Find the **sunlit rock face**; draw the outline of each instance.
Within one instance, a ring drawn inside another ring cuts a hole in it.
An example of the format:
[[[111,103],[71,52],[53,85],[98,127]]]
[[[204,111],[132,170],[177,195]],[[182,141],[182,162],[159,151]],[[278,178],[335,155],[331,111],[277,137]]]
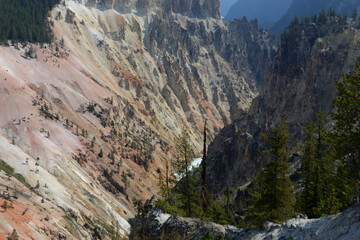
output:
[[[49,19],[55,42],[46,46],[32,45],[36,53],[31,58],[26,56],[29,46],[0,47],[0,158],[13,167],[15,172],[21,173],[32,187],[36,187],[40,196],[20,196],[24,209],[27,203],[33,206],[27,218],[18,218],[10,223],[2,220],[0,227],[1,235],[6,235],[16,228],[22,238],[51,239],[50,228],[63,236],[76,239],[90,238],[100,234],[106,240],[107,229],[118,228],[123,236],[130,232],[130,226],[126,221],[134,217],[135,211],[132,205],[132,198],[147,199],[159,190],[157,186],[159,174],[165,174],[165,161],[174,157],[174,140],[184,126],[188,128],[193,142],[199,153],[202,145],[202,131],[205,119],[212,135],[250,106],[250,102],[257,95],[264,80],[265,72],[276,49],[274,37],[266,32],[258,29],[256,22],[238,21],[230,23],[219,20],[218,1],[73,1],[67,0],[54,8]],[[41,231],[32,225],[22,229],[21,224],[26,224],[41,210],[41,217],[51,216],[41,236],[36,235]],[[46,211],[41,204],[42,198],[46,201]],[[11,220],[14,212],[7,211]]]
[[[180,14],[185,16],[199,18],[205,18],[209,17],[213,18],[220,19],[220,15],[219,11],[220,3],[218,0],[101,0],[103,1],[95,0],[82,1],[88,6],[94,7],[96,6],[101,7],[112,8],[123,13],[130,13],[133,11],[138,11],[143,14],[144,14],[157,8],[163,9],[167,12],[172,12]]]

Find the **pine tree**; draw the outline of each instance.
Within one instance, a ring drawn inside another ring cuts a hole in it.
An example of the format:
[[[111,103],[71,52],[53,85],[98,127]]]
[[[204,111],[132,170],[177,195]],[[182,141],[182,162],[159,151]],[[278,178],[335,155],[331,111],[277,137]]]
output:
[[[11,235],[6,239],[11,240],[18,240],[19,238],[18,234],[16,230],[17,229],[13,229],[13,231]]]
[[[103,156],[103,150],[101,148],[100,151],[98,155],[99,158],[102,158]]]
[[[334,145],[336,152],[337,158],[341,160],[338,173],[342,176],[338,179],[344,183],[343,187],[350,191],[344,193],[342,197],[344,201],[348,200],[352,200],[351,198],[359,199],[360,191],[360,112],[360,63],[356,62],[356,68],[352,74],[344,74],[342,75],[343,82],[337,81],[336,86],[338,91],[338,95],[333,103],[336,110],[332,115],[335,125],[333,133]],[[346,207],[347,203],[343,202],[344,207]]]
[[[8,206],[6,199],[1,207],[5,210],[3,211],[6,211]]]
[[[279,222],[283,221],[291,217],[293,213],[294,195],[292,187],[292,183],[288,176],[289,170],[288,171],[289,165],[288,161],[289,155],[289,147],[290,133],[286,122],[287,118],[285,117],[274,127],[269,135],[263,135],[268,144],[269,150],[265,151],[264,153],[269,156],[270,160],[265,166],[263,171],[255,178],[255,186],[253,192],[251,193],[253,197],[253,204],[251,207],[251,213],[249,214],[252,219],[254,224],[258,225],[262,224],[265,220],[269,220]]]
[[[331,208],[329,208],[329,203],[333,201],[334,184],[335,168],[335,164],[331,155],[332,150],[329,143],[329,132],[325,127],[325,112],[319,111],[316,118],[316,122],[309,122],[305,130],[305,142],[303,147],[301,160],[302,164],[302,180],[303,190],[300,196],[299,202],[300,206],[300,210],[310,217],[319,217],[324,214],[331,214],[336,212],[339,206],[335,204],[331,204]]]
[[[121,178],[122,183],[123,181],[125,192],[130,185],[130,182],[127,177],[127,175],[123,170],[121,177]]]
[[[358,18],[358,14],[357,9],[356,7],[353,11],[352,16],[353,20],[356,20]]]
[[[191,162],[195,155],[195,151],[190,141],[190,136],[188,130],[185,128],[183,128],[182,132],[176,140],[176,148],[178,153],[178,157],[174,163],[177,174],[182,178],[178,181],[174,190],[178,195],[180,202],[180,208],[184,210],[187,217],[192,217],[196,213],[198,213],[199,203],[199,194],[198,196],[199,188],[198,190],[199,185],[198,176],[194,174],[190,171]]]
[[[167,186],[166,179],[161,175],[163,174],[159,174],[158,186],[160,189],[159,193],[162,198],[163,196],[164,200],[165,201],[169,201],[170,199],[171,189],[168,184]]]

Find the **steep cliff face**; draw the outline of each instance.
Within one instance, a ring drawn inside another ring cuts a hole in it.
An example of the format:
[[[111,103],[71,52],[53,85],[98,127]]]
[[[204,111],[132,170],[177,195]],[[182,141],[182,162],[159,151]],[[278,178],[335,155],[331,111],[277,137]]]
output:
[[[129,225],[126,221],[134,216],[135,211],[131,202],[131,198],[147,199],[157,191],[158,174],[165,171],[164,161],[174,156],[173,140],[185,125],[189,128],[194,144],[200,149],[201,135],[204,119],[208,118],[208,126],[212,134],[236,117],[241,110],[249,107],[251,100],[255,97],[264,78],[265,70],[275,50],[273,37],[258,28],[256,22],[238,21],[231,23],[225,23],[218,19],[218,1],[167,1],[103,0],[74,1],[66,0],[52,10],[49,21],[55,37],[54,43],[42,46],[16,44],[10,47],[0,46],[0,158],[13,167],[15,172],[22,174],[32,187],[57,210],[52,213],[46,210],[44,214],[54,214],[54,220],[50,220],[50,224],[65,237],[79,239],[110,235],[112,228],[119,228],[122,235],[129,233]],[[43,239],[50,239],[49,228],[44,230],[28,225],[29,219],[20,217],[18,222],[0,222],[0,236],[10,234],[12,228],[18,229],[20,237],[29,238],[41,235]],[[30,205],[39,199],[22,197]],[[36,205],[32,212],[42,209],[41,205]],[[13,212],[4,213],[11,219]],[[29,228],[20,228],[23,224]],[[34,53],[29,55],[30,48]]]
[[[220,19],[220,14],[219,10],[220,4],[219,0],[105,0],[101,1],[95,0],[83,0],[78,2],[84,3],[88,6],[93,7],[105,7],[110,9],[114,9],[123,13],[138,12],[142,14],[145,14],[154,10],[158,9],[162,9],[169,13],[172,12],[180,14],[185,16],[197,18],[205,18],[209,17],[213,18]]]
[[[264,144],[261,133],[265,133],[285,115],[287,115],[291,130],[293,139],[300,140],[302,135],[302,125],[312,118],[320,108],[326,111],[331,110],[332,101],[336,94],[335,81],[340,80],[342,72],[350,72],[354,67],[360,53],[359,39],[360,31],[351,27],[358,25],[349,18],[341,24],[339,18],[328,18],[327,22],[322,25],[308,23],[304,25],[294,25],[288,28],[282,36],[279,49],[267,73],[265,82],[260,94],[252,103],[251,108],[232,124],[224,128],[209,147],[209,156],[211,168],[210,172],[209,187],[214,193],[218,194],[222,192],[226,186],[238,187],[250,181],[255,171],[261,167],[263,160],[261,156]]]

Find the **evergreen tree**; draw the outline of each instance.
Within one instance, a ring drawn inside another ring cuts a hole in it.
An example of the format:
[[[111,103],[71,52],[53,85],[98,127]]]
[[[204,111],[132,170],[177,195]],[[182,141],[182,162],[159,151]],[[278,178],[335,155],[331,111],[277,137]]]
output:
[[[47,19],[48,12],[57,4],[59,3],[59,0],[13,0],[9,1],[5,0],[0,0],[0,43],[4,43],[6,40],[10,40],[24,42],[38,42],[42,43],[51,41],[52,35]]]
[[[332,150],[329,143],[329,132],[325,127],[325,112],[319,111],[316,118],[316,122],[309,122],[305,130],[305,142],[302,151],[301,164],[302,162],[302,180],[303,190],[301,193],[299,201],[300,206],[300,210],[310,217],[319,217],[324,214],[331,214],[336,212],[339,206],[336,204],[328,204],[334,200],[334,188],[335,164],[331,155]]]
[[[251,212],[249,215],[255,225],[260,225],[266,220],[281,222],[289,218],[293,215],[294,195],[292,187],[292,183],[288,176],[289,170],[288,171],[289,165],[288,161],[289,155],[289,147],[290,133],[286,122],[287,118],[285,116],[272,130],[270,134],[264,136],[264,137],[268,144],[269,150],[264,152],[270,157],[269,161],[265,166],[262,172],[255,178],[255,186],[252,193],[253,200],[253,204],[251,207]]]
[[[11,235],[6,239],[11,240],[18,240],[19,238],[18,234],[16,230],[17,229],[13,229],[13,231]]]
[[[100,151],[98,155],[99,158],[102,158],[103,156],[103,150],[101,148]]]
[[[6,199],[1,207],[4,209],[5,212],[7,210],[8,206]]]
[[[159,174],[159,177],[157,186],[160,188],[159,195],[165,199],[166,202],[169,198],[166,197],[168,196],[170,191],[172,190],[166,186],[164,178],[163,178],[162,174]]]
[[[123,170],[121,176],[121,181],[123,182],[125,191],[127,190],[130,185],[130,181],[128,179],[127,175]]]
[[[336,152],[336,156],[340,161],[338,169],[339,180],[342,181],[344,190],[341,197],[344,208],[348,203],[345,201],[350,201],[354,198],[359,199],[360,177],[360,98],[360,63],[356,62],[356,68],[352,74],[342,74],[343,81],[337,81],[336,86],[338,91],[338,95],[333,103],[336,110],[332,115],[335,125],[333,133],[334,145]]]
[[[199,185],[198,176],[192,173],[190,168],[191,162],[195,155],[195,151],[190,141],[190,136],[188,130],[185,128],[183,128],[182,132],[176,140],[176,147],[178,154],[177,158],[174,163],[175,168],[177,173],[181,178],[177,183],[174,190],[178,195],[180,202],[180,208],[185,212],[187,217],[193,216],[196,211],[198,214],[199,202],[199,194],[198,196],[199,188],[198,190]]]
[[[353,11],[352,16],[353,20],[356,20],[358,18],[358,14],[357,9],[356,7]]]

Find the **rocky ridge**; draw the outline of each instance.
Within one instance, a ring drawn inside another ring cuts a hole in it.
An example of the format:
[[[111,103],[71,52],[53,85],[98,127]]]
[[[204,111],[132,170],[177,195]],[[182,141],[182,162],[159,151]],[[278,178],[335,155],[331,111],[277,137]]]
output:
[[[287,11],[274,25],[271,29],[274,32],[279,33],[283,32],[285,28],[289,25],[294,18],[296,16],[300,18],[305,17],[310,17],[313,15],[317,14],[321,11],[324,10],[328,11],[330,9],[334,10],[338,13],[343,14],[348,14],[350,17],[353,12],[359,6],[360,2],[359,0],[320,0],[316,1],[306,0],[294,0],[291,4]]]
[[[360,233],[360,204],[354,205],[346,210],[342,213],[317,219],[297,218],[289,220],[281,224],[278,224],[269,222],[265,223],[262,229],[239,229],[231,225],[224,226],[201,220],[190,218],[184,218],[174,215],[170,216],[153,207],[150,199],[145,206],[145,211],[140,218],[139,216],[133,225],[133,229],[129,239],[136,240],[196,240],[201,239],[207,232],[211,232],[215,238],[221,234],[225,240],[250,239],[254,240],[267,239],[294,239],[298,240],[307,239],[345,239],[352,240],[357,239]]]

